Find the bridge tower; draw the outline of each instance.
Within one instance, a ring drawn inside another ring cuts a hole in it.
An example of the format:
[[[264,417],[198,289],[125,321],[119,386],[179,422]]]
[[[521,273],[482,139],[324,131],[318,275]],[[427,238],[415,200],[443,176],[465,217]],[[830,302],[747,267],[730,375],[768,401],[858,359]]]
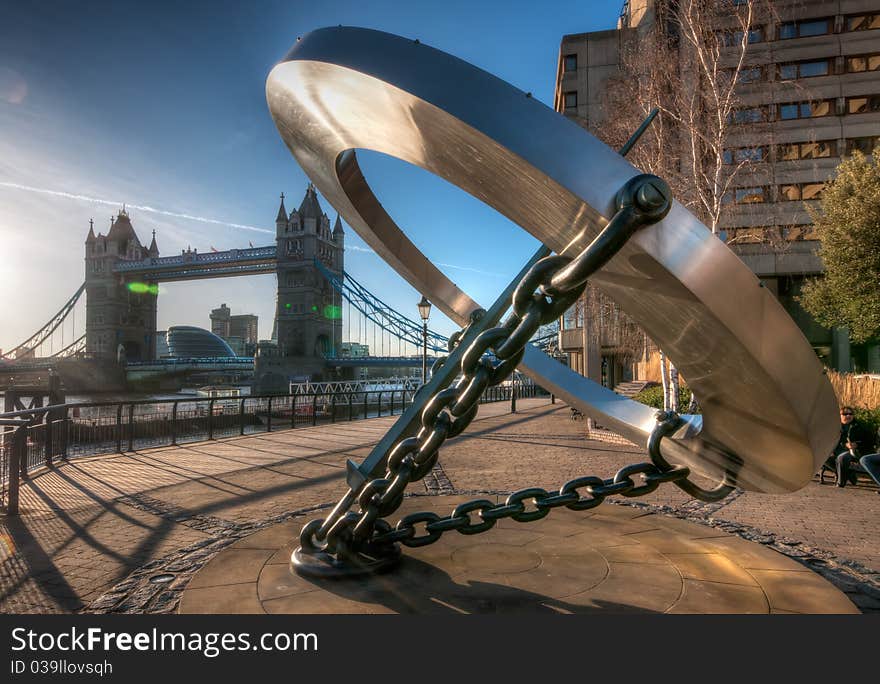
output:
[[[134,230],[127,212],[123,208],[112,221],[107,235],[95,234],[92,220],[85,244],[86,320],[86,351],[100,358],[117,359],[119,344],[123,346],[126,360],[152,360],[155,356],[155,338],[157,323],[157,289],[154,283],[136,283],[128,281],[113,270],[115,265],[121,261],[135,261],[159,256],[154,230],[152,242],[148,248],[143,246]]]
[[[299,208],[287,214],[283,193],[276,220],[277,262],[277,296],[276,325],[278,349],[281,356],[290,360],[289,367],[299,368],[303,374],[317,378],[324,373],[323,359],[336,353],[342,343],[342,298],[315,266],[315,261],[320,261],[325,267],[341,276],[344,268],[344,233],[338,216],[332,231],[328,215],[322,211],[314,186],[310,183]]]

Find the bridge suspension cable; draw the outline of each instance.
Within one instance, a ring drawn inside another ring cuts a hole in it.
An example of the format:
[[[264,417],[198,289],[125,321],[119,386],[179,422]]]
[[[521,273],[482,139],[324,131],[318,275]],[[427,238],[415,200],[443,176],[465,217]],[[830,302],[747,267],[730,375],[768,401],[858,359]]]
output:
[[[86,334],[83,334],[67,346],[56,353],[52,354],[52,358],[70,357],[75,356],[85,351]]]
[[[396,337],[412,344],[418,349],[422,347],[423,325],[400,314],[372,294],[348,273],[343,271],[342,277],[327,268],[316,258],[315,265],[322,274],[339,293],[364,316],[385,331]],[[428,330],[427,345],[428,349],[435,352],[447,352],[448,338],[436,332]]]
[[[2,358],[13,359],[23,352],[28,352],[39,347],[62,325],[66,318],[73,310],[79,299],[85,290],[85,283],[83,283],[52,318],[36,332],[23,342],[2,355]]]

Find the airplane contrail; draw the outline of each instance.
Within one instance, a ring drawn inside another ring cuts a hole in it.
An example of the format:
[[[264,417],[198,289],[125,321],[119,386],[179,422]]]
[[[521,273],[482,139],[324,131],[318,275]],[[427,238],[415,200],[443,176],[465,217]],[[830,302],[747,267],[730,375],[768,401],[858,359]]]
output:
[[[145,205],[126,203],[124,205],[138,210],[170,217],[185,219],[210,224],[224,226],[262,233],[274,235],[276,231],[248,225],[233,223],[205,217],[163,210]],[[77,194],[35,187],[0,180],[0,186],[59,197],[118,207],[124,203]]]
[[[487,275],[495,277],[505,277],[501,274],[482,270],[470,267],[461,266],[442,262],[437,262],[437,265],[449,268],[471,272],[483,275]]]
[[[275,231],[248,225],[228,222],[210,218],[163,210],[144,205],[125,203],[125,205],[138,210],[170,217],[185,219],[215,225],[219,225],[267,234],[275,235]],[[123,202],[114,201],[77,194],[41,188],[5,181],[0,181],[0,186],[37,193],[117,207],[121,206]],[[497,277],[504,277],[500,274],[464,266],[438,262],[439,266]],[[345,248],[354,251],[375,254],[374,250],[354,245],[349,245]]]

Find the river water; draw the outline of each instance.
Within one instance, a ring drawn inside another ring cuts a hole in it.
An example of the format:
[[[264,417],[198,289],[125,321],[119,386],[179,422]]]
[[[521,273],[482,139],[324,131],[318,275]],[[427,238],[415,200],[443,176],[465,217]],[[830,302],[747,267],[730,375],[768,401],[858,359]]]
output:
[[[113,402],[126,401],[142,401],[176,399],[202,399],[207,397],[198,394],[197,388],[184,388],[177,392],[141,393],[134,392],[124,393],[94,393],[72,394],[67,395],[65,399],[66,403]],[[251,392],[249,386],[224,386],[223,389],[238,389],[241,396],[249,396]]]

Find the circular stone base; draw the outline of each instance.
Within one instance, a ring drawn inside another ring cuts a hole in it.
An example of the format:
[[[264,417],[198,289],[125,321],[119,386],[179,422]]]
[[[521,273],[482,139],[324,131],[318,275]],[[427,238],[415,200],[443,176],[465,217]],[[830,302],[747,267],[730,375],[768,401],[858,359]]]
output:
[[[405,550],[398,566],[383,574],[350,578],[303,577],[290,570],[290,555],[298,545],[297,534],[308,518],[286,522],[247,537],[221,552],[195,575],[182,596],[179,613],[277,613],[288,614],[407,613],[425,614],[460,613],[610,612],[621,613],[859,613],[853,604],[835,587],[799,563],[766,548],[712,528],[626,506],[607,504],[584,513],[555,508],[546,518],[527,524],[504,519],[487,532],[471,537],[448,531],[433,545]],[[407,498],[392,520],[421,509],[447,515],[458,504],[474,497],[450,496],[419,496]]]

